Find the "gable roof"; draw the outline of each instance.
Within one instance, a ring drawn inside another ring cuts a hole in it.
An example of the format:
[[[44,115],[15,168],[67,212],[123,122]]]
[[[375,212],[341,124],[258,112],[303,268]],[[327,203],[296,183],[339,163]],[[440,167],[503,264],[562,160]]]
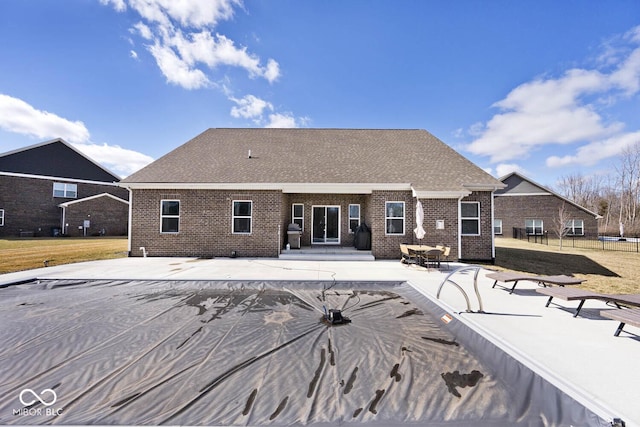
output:
[[[123,180],[121,185],[131,188],[217,188],[280,189],[286,192],[370,192],[374,189],[413,189],[417,197],[458,197],[469,194],[473,190],[493,190],[504,185],[425,130],[318,129],[299,129],[237,128],[233,129],[209,129],[196,137]]]
[[[602,217],[598,214],[593,212],[585,208],[544,186],[535,182],[521,174],[516,172],[512,172],[498,179],[507,185],[506,187],[495,192],[495,197],[504,196],[528,196],[551,195],[556,197],[595,217],[597,219]]]
[[[80,203],[82,203],[104,197],[110,198],[116,201],[124,204],[129,205],[128,201],[120,198],[109,193],[101,193],[83,198],[65,202],[58,205],[60,207],[64,208]]]
[[[119,177],[94,161],[61,138],[58,138],[8,152],[0,155],[0,172],[73,179],[110,183],[120,181]]]

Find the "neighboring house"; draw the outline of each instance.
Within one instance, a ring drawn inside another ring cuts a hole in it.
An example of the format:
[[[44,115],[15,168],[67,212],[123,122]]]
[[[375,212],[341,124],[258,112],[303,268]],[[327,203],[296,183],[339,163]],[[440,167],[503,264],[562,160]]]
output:
[[[520,235],[543,235],[548,232],[554,238],[560,216],[560,210],[564,204],[567,231],[567,236],[596,236],[598,231],[598,221],[599,215],[584,208],[541,185],[538,184],[518,173],[514,172],[499,179],[507,186],[495,192],[494,235],[503,235],[509,237],[516,237]]]
[[[492,260],[494,256],[492,228],[492,192],[504,185],[425,130],[281,129],[209,129],[122,181],[121,185],[130,190],[131,214],[129,251],[132,256],[142,256],[141,246],[152,256],[248,256],[277,257],[286,244],[288,224],[296,222],[302,227],[301,245],[305,246],[328,245],[354,246],[354,229],[364,222],[371,229],[371,253],[377,258],[399,258],[401,242],[451,245],[453,258],[469,260]],[[420,242],[414,236],[416,204],[418,198],[424,205],[426,236]]]
[[[93,161],[62,139],[55,139],[0,155],[0,237],[51,236],[67,232],[71,236],[99,234],[104,228],[104,235],[119,235],[126,234],[128,221],[127,209],[122,210],[122,202],[128,203],[128,192],[118,186],[119,177]],[[63,217],[64,204],[83,200],[88,202],[73,205],[74,215],[85,216],[80,224],[64,222]],[[116,197],[99,198],[99,203],[91,197],[106,193]]]

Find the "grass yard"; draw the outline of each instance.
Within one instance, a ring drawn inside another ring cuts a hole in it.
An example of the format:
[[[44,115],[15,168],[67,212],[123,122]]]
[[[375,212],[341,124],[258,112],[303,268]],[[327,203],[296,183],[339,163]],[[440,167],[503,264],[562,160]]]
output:
[[[127,237],[88,237],[86,238],[32,238],[0,239],[0,274],[43,267],[44,261],[48,259],[48,265],[51,266],[86,261],[127,257]]]
[[[538,275],[548,275],[565,274],[570,275],[587,280],[579,287],[601,293],[615,294],[620,293],[640,293],[640,253],[633,252],[607,251],[592,249],[570,248],[564,247],[561,251],[557,242],[550,240],[549,245],[543,244],[537,244],[510,238],[496,238],[496,267],[500,270],[509,270]]]

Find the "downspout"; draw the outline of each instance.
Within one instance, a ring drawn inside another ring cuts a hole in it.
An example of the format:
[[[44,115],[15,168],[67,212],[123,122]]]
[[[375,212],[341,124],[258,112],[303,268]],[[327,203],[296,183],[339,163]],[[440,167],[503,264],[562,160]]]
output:
[[[128,236],[128,252],[129,256],[131,256],[132,248],[132,214],[133,194],[131,188],[128,188],[129,196],[129,205],[128,224],[128,228],[127,232]]]
[[[494,208],[494,194],[495,190],[491,192],[491,225],[490,223],[491,230],[491,234],[492,256],[492,264],[495,264],[496,253],[495,252],[495,244],[494,215],[495,215]]]
[[[65,227],[66,215],[66,207],[62,206],[61,205],[62,211],[61,228],[63,236],[64,235],[66,235],[66,231],[67,231]]]
[[[466,196],[462,195],[458,198],[458,215],[457,222],[458,230],[457,234],[458,244],[458,260],[462,259],[462,242],[461,238],[462,234],[461,210],[461,203],[462,199]]]

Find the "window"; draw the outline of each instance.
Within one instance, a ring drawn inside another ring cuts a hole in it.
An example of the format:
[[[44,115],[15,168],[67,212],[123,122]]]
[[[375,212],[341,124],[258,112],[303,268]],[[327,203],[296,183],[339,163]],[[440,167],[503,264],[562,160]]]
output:
[[[526,234],[529,235],[542,235],[543,233],[543,220],[539,219],[527,219],[526,221],[525,219],[525,224]]]
[[[355,233],[356,229],[360,226],[360,204],[349,204],[349,233]]]
[[[66,198],[77,198],[77,184],[63,183],[59,183],[55,182],[57,183],[53,183],[53,197]]]
[[[303,232],[304,230],[304,205],[302,204],[292,204],[292,223],[298,224],[300,227]]]
[[[0,209],[0,226],[4,226],[4,210],[2,209]]]
[[[393,234],[401,235],[405,234],[405,202],[385,202],[386,234],[395,235]]]
[[[502,219],[494,219],[494,223],[493,228],[495,236],[496,235],[501,235],[503,234],[502,225]]]
[[[232,224],[232,234],[250,234],[252,225],[252,201],[233,201]]]
[[[461,202],[461,217],[462,235],[480,235],[480,202]]]
[[[567,235],[577,236],[581,236],[584,235],[584,225],[583,220],[568,220],[566,223],[566,227],[568,230]]]
[[[161,233],[179,233],[180,204],[180,200],[161,200]]]

